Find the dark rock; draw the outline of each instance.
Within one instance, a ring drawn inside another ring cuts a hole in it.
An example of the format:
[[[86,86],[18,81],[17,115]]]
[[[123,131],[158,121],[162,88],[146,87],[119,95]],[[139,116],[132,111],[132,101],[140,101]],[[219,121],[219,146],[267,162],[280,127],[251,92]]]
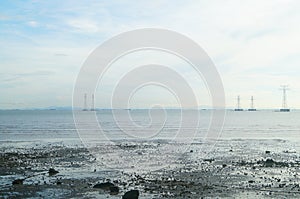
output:
[[[193,150],[190,150],[190,153],[193,153]]]
[[[15,185],[22,185],[24,180],[26,179],[17,179],[13,181],[12,184]]]
[[[270,154],[271,152],[267,150],[268,151],[265,151],[266,154]]]
[[[104,182],[106,183],[99,183],[93,186],[93,188],[101,189],[106,190],[110,190],[110,188],[116,186],[114,184],[109,182]]]
[[[254,183],[256,181],[252,180],[247,181],[250,183]]]
[[[57,185],[61,185],[63,183],[61,181],[57,181],[56,183]]]
[[[48,172],[50,176],[54,175],[60,172],[58,172],[58,171],[52,168],[50,168]]]
[[[211,162],[210,163],[214,161],[214,159],[203,159],[203,161],[207,162]]]
[[[271,167],[275,165],[276,164],[274,160],[270,159],[268,159],[266,160],[264,165],[267,167]]]
[[[119,192],[119,187],[115,186],[113,186],[109,188],[110,190],[110,194],[113,195],[117,195]]]
[[[286,186],[286,184],[284,182],[283,184],[279,184],[279,188],[282,188]]]
[[[228,166],[225,164],[222,165],[223,169],[224,168]]]
[[[137,190],[132,190],[127,192],[123,195],[122,199],[138,199],[139,195],[139,191]]]
[[[240,163],[241,166],[246,166],[248,163],[246,161],[242,160]]]
[[[283,153],[296,153],[296,151],[292,150],[287,150],[283,151]]]

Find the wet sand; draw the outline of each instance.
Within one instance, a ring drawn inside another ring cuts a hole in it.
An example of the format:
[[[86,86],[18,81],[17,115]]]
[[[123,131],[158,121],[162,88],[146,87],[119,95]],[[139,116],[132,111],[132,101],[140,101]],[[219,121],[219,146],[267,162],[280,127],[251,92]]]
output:
[[[200,157],[202,144],[196,142],[190,146],[190,150],[183,154],[179,154],[173,166],[150,172],[135,172],[134,168],[129,172],[122,170],[113,170],[101,165],[101,161],[90,154],[88,150],[81,146],[67,146],[60,144],[35,145],[30,147],[2,145],[0,149],[0,198],[23,198],[27,197],[34,198],[122,198],[125,192],[134,189],[139,190],[141,198],[233,198],[276,198],[300,198],[300,182],[299,173],[300,159],[298,148],[288,141],[282,140],[219,140],[211,152],[204,157]],[[139,143],[135,145],[123,143],[118,147],[129,152],[130,156],[140,155],[141,147],[146,146]],[[93,188],[97,183],[110,182],[119,188],[119,193],[111,196],[110,191]],[[49,168],[56,169],[59,173],[49,175]],[[12,181],[20,179],[22,183],[12,185]],[[161,159],[169,154],[160,154]],[[114,155],[114,150],[108,152]]]

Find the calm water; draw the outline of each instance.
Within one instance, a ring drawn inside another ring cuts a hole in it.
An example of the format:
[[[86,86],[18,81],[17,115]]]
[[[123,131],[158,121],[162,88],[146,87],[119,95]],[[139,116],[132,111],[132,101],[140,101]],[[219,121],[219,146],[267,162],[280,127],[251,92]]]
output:
[[[38,142],[36,141],[47,142],[80,143],[80,139],[76,129],[71,111],[45,110],[9,110],[7,111],[0,111],[0,140],[2,144],[15,141]],[[220,139],[280,139],[296,141],[300,141],[300,111],[293,111],[289,113],[282,113],[273,111],[239,112],[227,111],[225,122]],[[110,139],[125,139],[132,138],[128,134],[135,136],[146,138],[168,139],[174,136],[180,126],[181,114],[180,110],[168,110],[165,114],[161,112],[148,112],[148,110],[130,110],[130,122],[127,116],[128,111],[124,110],[118,110],[113,114],[108,110],[96,111],[98,121],[106,135]],[[185,110],[185,112],[191,112],[186,114],[187,120],[182,126],[183,132],[197,131],[197,136],[201,137],[207,130],[209,126],[211,117],[211,112],[207,110],[200,111],[200,123],[198,127],[188,122],[194,121],[194,115],[192,110]],[[81,122],[85,125],[78,125],[82,132],[88,132],[95,131],[96,127],[89,124],[88,118],[96,112],[78,112],[86,119]]]

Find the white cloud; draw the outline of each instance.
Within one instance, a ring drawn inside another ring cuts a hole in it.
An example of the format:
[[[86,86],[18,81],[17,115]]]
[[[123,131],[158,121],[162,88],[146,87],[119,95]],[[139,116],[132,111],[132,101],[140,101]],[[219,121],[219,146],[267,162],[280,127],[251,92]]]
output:
[[[14,9],[6,12],[0,16],[0,20],[6,20],[0,31],[4,35],[0,40],[1,44],[7,46],[0,54],[2,61],[0,69],[2,73],[23,73],[35,71],[41,68],[46,70],[50,69],[56,72],[54,87],[59,88],[63,85],[73,83],[79,68],[89,53],[106,39],[124,31],[146,27],[159,27],[174,30],[186,35],[196,41],[204,48],[214,61],[224,81],[229,106],[235,106],[235,97],[239,94],[245,99],[249,98],[250,93],[255,93],[262,96],[257,103],[262,107],[272,106],[276,107],[280,98],[280,92],[277,93],[279,84],[288,83],[293,89],[290,94],[291,98],[291,106],[300,107],[298,90],[300,70],[300,42],[298,38],[300,34],[300,29],[298,24],[300,20],[300,2],[295,0],[270,0],[262,1],[256,0],[246,1],[231,0],[227,1],[186,1],[182,2],[154,1],[134,2],[130,1],[114,2],[109,1],[105,2],[94,1],[82,2],[67,1],[61,2],[37,2],[33,5],[26,5],[27,10],[39,10],[36,12],[22,12],[24,5],[20,3],[18,14]],[[56,89],[57,96],[64,96],[60,89]],[[12,84],[9,93],[17,93]],[[69,56],[54,56],[57,54],[65,54]],[[21,27],[20,22],[27,27]],[[8,16],[22,16],[13,18]],[[272,98],[272,102],[265,100]],[[32,27],[38,30],[33,32]],[[29,6],[35,6],[34,9]]]
[[[30,21],[29,20],[28,25],[32,27],[37,27],[38,26],[38,22],[34,21]]]
[[[74,20],[70,20],[68,23],[70,27],[71,25],[71,27],[83,32],[94,33],[98,32],[99,30],[99,26],[94,21],[82,19],[76,19]]]

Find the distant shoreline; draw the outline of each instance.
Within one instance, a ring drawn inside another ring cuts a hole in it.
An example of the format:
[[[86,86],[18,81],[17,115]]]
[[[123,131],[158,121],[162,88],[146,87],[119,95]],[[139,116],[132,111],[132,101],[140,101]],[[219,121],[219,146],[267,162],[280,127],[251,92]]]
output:
[[[16,109],[18,108],[12,109],[0,109],[0,111],[73,111],[73,110],[77,111],[81,111],[83,109],[81,108],[67,108],[60,107],[56,108],[24,108]],[[129,111],[140,110],[151,110],[155,109],[160,110],[157,108],[152,108],[154,109],[148,108],[130,108],[132,109],[124,108],[117,108],[113,109],[109,108],[95,108],[95,111],[110,110],[125,110]],[[171,108],[164,108],[162,109],[169,110],[197,110],[204,111],[219,110],[223,110],[219,108],[214,109],[214,108]],[[262,109],[256,109],[256,112],[263,111],[269,111],[280,112],[280,109],[282,108],[266,108]],[[235,111],[235,108],[225,108],[225,111]],[[300,109],[296,108],[293,108],[289,109],[293,112],[294,111],[300,111]],[[246,109],[238,112],[253,112]]]

